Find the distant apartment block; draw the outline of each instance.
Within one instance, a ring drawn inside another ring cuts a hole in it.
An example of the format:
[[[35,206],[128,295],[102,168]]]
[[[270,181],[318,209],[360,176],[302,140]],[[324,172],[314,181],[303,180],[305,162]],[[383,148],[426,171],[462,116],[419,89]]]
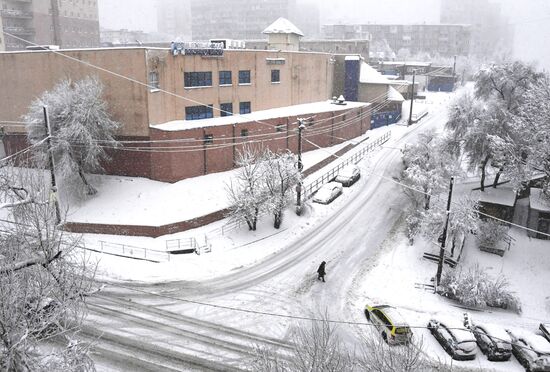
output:
[[[423,52],[437,53],[443,56],[468,55],[470,51],[471,30],[471,26],[460,24],[426,24],[404,25],[369,24],[362,24],[348,25],[335,24],[331,25],[323,25],[322,30],[323,36],[328,39],[366,39],[371,38],[372,43],[383,41],[387,42],[390,48],[396,53],[403,49],[407,50],[412,54]]]
[[[99,45],[99,28],[97,0],[1,0],[0,10],[2,30],[2,37],[6,50],[19,50],[24,49],[32,43],[42,45],[58,45],[63,48],[95,47]]]
[[[229,2],[225,0],[191,0],[191,20],[193,40],[207,40],[215,38],[225,38],[245,40],[250,39],[257,39],[262,37],[261,32],[269,25],[280,17],[288,19],[301,29],[306,37],[318,35],[320,14],[317,3],[312,1],[306,2],[301,1],[297,6],[296,0],[233,0]]]
[[[442,0],[441,6],[440,19],[440,23],[451,23],[468,24],[472,25],[472,51],[478,55],[485,56],[495,52],[511,52],[513,47],[513,33],[512,26],[508,25],[507,20],[502,11],[501,5],[493,1],[485,0]]]
[[[157,0],[157,16],[158,32],[169,37],[173,40],[177,38],[184,40],[190,40],[192,35],[191,28],[191,4],[190,0]]]

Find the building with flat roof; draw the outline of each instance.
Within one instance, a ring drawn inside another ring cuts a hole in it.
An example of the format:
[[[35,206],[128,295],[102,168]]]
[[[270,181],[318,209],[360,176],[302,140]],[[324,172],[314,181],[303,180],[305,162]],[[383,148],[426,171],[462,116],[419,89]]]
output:
[[[468,55],[470,52],[471,26],[466,24],[419,24],[407,25],[385,24],[357,24],[351,25],[334,24],[330,25],[323,25],[322,30],[323,36],[328,39],[363,39],[370,38],[372,43],[379,42],[386,42],[396,55],[400,50],[407,50],[411,54],[416,54],[422,52],[437,53],[443,56]]]
[[[308,104],[328,100],[332,95],[334,63],[332,54],[271,51],[221,49],[197,43],[182,43],[170,49],[142,47],[66,50],[62,54],[51,51],[0,52],[0,79],[4,87],[0,92],[0,110],[6,123],[17,121],[25,114],[31,101],[64,78],[76,80],[95,74],[105,86],[104,95],[114,119],[122,124],[118,134],[119,138],[127,141],[124,148],[112,151],[113,162],[105,165],[109,174],[146,177],[166,181],[171,181],[227,169],[233,161],[237,144],[228,146],[227,139],[239,139],[252,134],[287,137],[288,141],[276,142],[295,152],[295,143],[290,137],[298,122],[292,108],[257,119],[258,112],[285,107]],[[322,110],[316,105],[303,108],[304,114],[334,116],[330,112],[358,109],[362,119],[339,133],[339,139],[352,138],[369,129],[369,112],[360,112],[365,103],[356,106],[352,104],[344,106],[325,104]],[[23,127],[0,123],[4,130],[3,143],[9,156],[27,145]],[[174,136],[180,141],[175,147],[193,146],[179,154],[160,154],[142,149],[156,146],[153,141]],[[335,144],[335,138],[317,138],[319,143]],[[178,122],[176,134],[167,129],[170,122]],[[96,69],[64,56],[75,58],[100,68]],[[216,146],[220,140],[224,143],[224,152]],[[338,119],[324,121],[333,126]],[[106,71],[122,75],[130,79],[124,79]],[[133,150],[138,144],[143,151]],[[242,115],[248,120],[243,122]]]
[[[3,36],[5,40],[5,50],[21,50],[32,44],[26,42],[42,45],[57,45],[63,48],[71,48],[94,47],[99,46],[99,25],[97,0],[78,1],[22,0],[1,0],[0,13]]]

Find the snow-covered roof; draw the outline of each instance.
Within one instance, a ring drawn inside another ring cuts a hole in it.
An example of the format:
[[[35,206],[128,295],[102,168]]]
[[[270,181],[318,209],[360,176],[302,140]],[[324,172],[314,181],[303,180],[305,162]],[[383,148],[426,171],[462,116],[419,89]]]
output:
[[[355,60],[359,60],[361,59],[359,55],[353,55],[349,56],[346,56],[345,59],[347,61]]]
[[[403,102],[404,100],[404,98],[401,93],[399,93],[396,89],[391,86],[389,86],[388,89],[388,100],[390,101],[399,102]]]
[[[360,82],[370,84],[390,84],[390,81],[380,73],[373,68],[365,62],[361,63],[360,76]]]
[[[297,28],[294,24],[287,19],[282,17],[281,17],[275,21],[262,32],[264,34],[295,34],[300,36],[304,36],[301,30]]]
[[[481,202],[500,205],[512,207],[515,205],[516,199],[516,192],[511,188],[502,187],[498,188],[486,187],[484,192],[477,191],[473,194],[478,197],[479,202]]]
[[[542,189],[538,188],[531,188],[530,191],[530,207],[535,210],[545,212],[550,212],[550,199],[546,197],[545,196],[542,192]]]
[[[176,120],[161,124],[149,125],[153,128],[166,131],[174,131],[226,125],[259,121],[290,116],[296,116],[317,113],[340,111],[370,105],[369,103],[359,102],[354,102],[346,101],[346,105],[334,105],[331,100],[325,101],[298,105],[283,107],[253,112],[249,114],[220,117],[198,120]]]

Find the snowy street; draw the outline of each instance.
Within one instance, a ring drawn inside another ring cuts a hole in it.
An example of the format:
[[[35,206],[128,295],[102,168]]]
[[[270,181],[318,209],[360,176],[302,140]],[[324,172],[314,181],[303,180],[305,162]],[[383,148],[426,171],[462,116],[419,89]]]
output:
[[[362,309],[355,306],[357,299],[352,296],[355,288],[363,281],[368,281],[368,271],[374,264],[385,239],[393,234],[402,212],[402,206],[405,202],[399,186],[388,180],[397,175],[401,158],[400,148],[424,131],[441,127],[445,120],[444,106],[438,103],[433,105],[434,111],[429,117],[413,127],[392,126],[392,140],[371,156],[359,164],[364,175],[350,191],[329,206],[312,205],[305,217],[305,223],[297,219],[297,226],[292,227],[296,236],[295,241],[283,241],[274,237],[252,245],[246,249],[260,249],[262,245],[285,244],[279,251],[264,258],[257,263],[218,278],[198,281],[176,281],[152,286],[138,285],[134,291],[112,285],[101,295],[114,300],[124,298],[131,309],[139,314],[145,308],[135,309],[139,304],[188,317],[283,340],[288,336],[289,327],[295,323],[290,319],[185,303],[186,299],[211,304],[282,315],[317,318],[326,313],[329,319],[334,320],[363,322]],[[108,322],[99,328],[116,330],[123,337],[133,338],[137,335],[161,339],[162,330],[151,324],[143,328],[129,325],[125,327],[114,326]],[[357,336],[366,330],[361,326],[342,326],[341,331],[349,342],[359,342]],[[318,263],[323,260],[327,261],[327,283],[317,282],[315,271]],[[319,216],[309,223],[307,214],[314,214]],[[196,337],[191,334],[187,342],[196,343]],[[221,338],[226,332],[222,330],[217,337]],[[94,315],[97,311],[93,305],[91,309]],[[159,294],[168,298],[153,295],[148,293]]]

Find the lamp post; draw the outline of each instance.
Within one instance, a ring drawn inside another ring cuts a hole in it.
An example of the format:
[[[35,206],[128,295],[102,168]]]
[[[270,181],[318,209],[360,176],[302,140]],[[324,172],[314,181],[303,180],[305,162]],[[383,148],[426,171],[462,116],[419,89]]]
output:
[[[298,162],[297,164],[299,172],[301,173],[303,169],[302,156],[301,158],[302,152],[302,132],[305,128],[304,119],[298,118],[299,125],[298,128]],[[302,208],[301,202],[302,188],[302,182],[300,176],[300,182],[296,186],[297,201],[296,204],[296,214],[301,216]]]

